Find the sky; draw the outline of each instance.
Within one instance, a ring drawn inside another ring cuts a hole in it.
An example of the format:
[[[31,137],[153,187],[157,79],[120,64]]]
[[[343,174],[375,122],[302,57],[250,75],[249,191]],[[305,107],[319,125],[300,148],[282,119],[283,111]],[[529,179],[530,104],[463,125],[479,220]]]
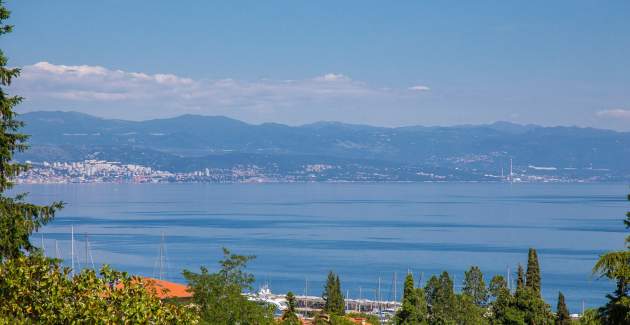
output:
[[[71,110],[108,118],[140,120],[177,116],[184,114],[223,115],[254,123],[273,122],[296,125],[320,121],[336,121],[384,126],[477,124],[504,121],[526,124],[586,126],[630,131],[630,1],[447,1],[303,1],[299,0],[275,1],[43,1],[7,0],[15,32],[0,38],[0,46],[9,58],[9,65],[24,69],[8,91],[26,97],[18,111]]]

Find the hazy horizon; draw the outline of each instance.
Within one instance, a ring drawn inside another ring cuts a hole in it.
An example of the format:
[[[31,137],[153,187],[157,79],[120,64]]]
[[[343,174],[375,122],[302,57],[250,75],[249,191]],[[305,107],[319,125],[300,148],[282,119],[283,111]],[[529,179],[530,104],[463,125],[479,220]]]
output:
[[[117,120],[131,122],[142,122],[156,120],[165,120],[179,118],[185,116],[189,116],[213,118],[226,118],[252,125],[277,124],[292,127],[299,127],[323,123],[370,127],[396,129],[394,128],[417,127],[424,127],[428,128],[443,127],[469,127],[487,126],[499,124],[507,124],[528,127],[534,127],[553,128],[557,127],[576,128],[588,128],[626,133],[630,131],[612,129],[587,126],[569,125],[546,125],[534,123],[520,123],[502,120],[487,122],[463,124],[440,125],[422,124],[413,124],[394,126],[368,124],[366,123],[355,123],[330,120],[319,120],[312,122],[300,124],[291,124],[272,121],[262,122],[251,122],[237,118],[221,115],[208,115],[189,113],[184,113],[177,115],[165,117],[138,119],[110,118],[73,110],[36,110],[20,112],[19,114],[40,113],[76,113],[106,120]]]

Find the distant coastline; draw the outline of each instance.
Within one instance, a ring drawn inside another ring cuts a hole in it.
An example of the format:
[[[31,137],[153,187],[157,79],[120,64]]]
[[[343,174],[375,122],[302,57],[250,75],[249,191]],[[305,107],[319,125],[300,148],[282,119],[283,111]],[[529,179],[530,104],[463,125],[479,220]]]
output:
[[[338,166],[322,165],[305,165],[301,171],[286,175],[278,174],[267,174],[264,168],[255,165],[251,166],[238,166],[229,169],[207,168],[197,171],[173,173],[175,172],[156,170],[147,166],[99,160],[86,160],[78,162],[46,162],[40,163],[28,162],[32,168],[28,171],[21,174],[15,181],[19,184],[60,184],[95,183],[124,183],[133,184],[156,183],[223,183],[227,184],[242,183],[310,183],[316,182],[329,183],[421,183],[460,182],[489,183],[585,183],[614,182],[614,180],[597,178],[584,179],[541,175],[531,175],[516,173],[505,175],[484,175],[484,179],[451,179],[447,176],[419,172],[415,175],[423,177],[414,179],[397,179],[395,175],[386,175],[381,173],[367,174],[348,174],[343,177],[322,174],[328,170],[338,168]],[[549,170],[547,167],[533,170]]]

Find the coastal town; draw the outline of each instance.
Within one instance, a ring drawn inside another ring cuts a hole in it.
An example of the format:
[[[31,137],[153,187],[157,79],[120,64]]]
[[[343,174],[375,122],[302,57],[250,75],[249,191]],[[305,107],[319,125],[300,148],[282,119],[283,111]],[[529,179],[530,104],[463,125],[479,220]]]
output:
[[[156,169],[148,166],[111,161],[91,159],[77,162],[25,162],[32,167],[18,176],[16,181],[20,184],[56,184],[79,183],[265,183],[318,182],[432,182],[459,181],[494,182],[562,183],[614,181],[604,169],[599,170],[590,168],[579,170],[572,168],[539,167],[531,165],[524,167],[510,168],[506,171],[501,170],[496,173],[483,173],[474,170],[470,172],[456,168],[454,173],[447,171],[443,174],[417,167],[386,168],[382,170],[360,166],[345,166],[326,164],[305,164],[293,170],[282,170],[276,166],[261,166],[253,164],[232,166],[228,168],[209,167],[187,172],[176,172]],[[575,172],[582,172],[577,177]]]

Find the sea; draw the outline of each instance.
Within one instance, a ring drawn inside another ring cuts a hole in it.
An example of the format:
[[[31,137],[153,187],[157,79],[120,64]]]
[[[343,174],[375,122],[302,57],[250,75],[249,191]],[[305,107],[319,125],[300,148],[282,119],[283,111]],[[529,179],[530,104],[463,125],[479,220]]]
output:
[[[536,248],[540,260],[543,297],[555,308],[558,291],[563,292],[572,313],[603,304],[607,293],[613,290],[614,283],[592,274],[592,268],[599,255],[610,250],[623,249],[626,232],[622,222],[630,206],[626,196],[630,189],[627,184],[435,183],[294,183],[290,184],[87,184],[19,185],[13,191],[29,193],[28,199],[36,204],[61,200],[67,204],[55,219],[32,236],[32,242],[43,247],[48,256],[62,258],[66,266],[71,266],[71,233],[74,233],[75,269],[98,267],[104,263],[133,274],[163,278],[170,281],[186,283],[181,270],[199,271],[200,265],[217,271],[224,247],[237,254],[257,256],[247,267],[257,278],[253,290],[267,284],[274,293],[292,291],[296,294],[320,295],[328,272],[339,273],[344,293],[351,298],[374,299],[378,292],[383,300],[400,299],[404,277],[410,271],[422,285],[433,275],[448,271],[454,281],[456,290],[461,290],[465,270],[474,265],[480,266],[487,284],[496,273],[509,278],[514,286],[517,266],[527,264],[528,248]]]

